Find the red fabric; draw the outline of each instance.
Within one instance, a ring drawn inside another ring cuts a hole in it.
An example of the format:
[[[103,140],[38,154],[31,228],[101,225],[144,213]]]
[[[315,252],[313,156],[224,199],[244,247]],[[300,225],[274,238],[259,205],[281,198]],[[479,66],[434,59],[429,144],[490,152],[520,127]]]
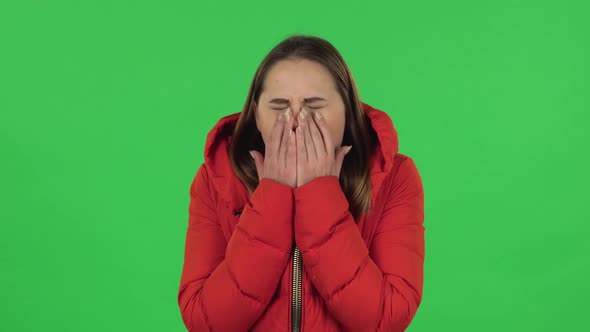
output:
[[[189,217],[186,237],[183,267],[178,295],[178,302],[183,322],[189,331],[290,331],[291,305],[292,249],[294,241],[302,252],[303,270],[303,298],[301,331],[404,331],[415,315],[422,298],[424,251],[424,196],[421,178],[413,159],[398,152],[398,136],[390,117],[384,112],[363,103],[363,109],[378,137],[380,143],[371,155],[372,211],[355,221],[348,210],[349,205],[336,176],[321,176],[296,189],[269,179],[263,179],[251,196],[232,170],[226,153],[232,130],[240,114],[236,113],[221,118],[207,136],[204,162],[199,168],[190,187]],[[233,214],[242,209],[241,216]]]

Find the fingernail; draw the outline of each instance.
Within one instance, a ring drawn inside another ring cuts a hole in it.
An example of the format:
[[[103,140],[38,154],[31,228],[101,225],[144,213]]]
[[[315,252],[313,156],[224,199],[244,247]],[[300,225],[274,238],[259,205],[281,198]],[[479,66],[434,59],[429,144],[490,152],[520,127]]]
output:
[[[300,116],[301,120],[303,120],[307,119],[308,115],[309,117],[309,112],[307,111],[303,108],[302,107],[301,112],[299,112],[299,118]]]
[[[249,152],[253,160],[254,160],[254,155],[252,151],[250,149]]]
[[[352,146],[349,146],[346,151],[345,154],[349,154],[347,153],[351,150]]]
[[[304,109],[302,109],[299,114],[299,119],[303,121],[304,119],[305,121],[305,118],[306,114]]]

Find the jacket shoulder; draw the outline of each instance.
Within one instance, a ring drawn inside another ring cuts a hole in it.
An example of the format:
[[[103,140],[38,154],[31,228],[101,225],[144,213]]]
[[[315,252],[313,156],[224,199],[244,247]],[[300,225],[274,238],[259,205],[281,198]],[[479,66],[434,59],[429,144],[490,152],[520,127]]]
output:
[[[215,190],[215,186],[213,185],[212,180],[209,174],[210,173],[206,164],[205,163],[201,163],[196,172],[191,183],[190,189],[190,193],[191,197],[196,197],[196,196],[214,200],[217,198],[217,194]]]
[[[390,200],[396,196],[408,194],[411,192],[416,194],[423,195],[423,185],[420,173],[416,163],[412,157],[399,153],[394,156],[394,165],[388,177],[388,181],[389,192],[395,194],[389,197]]]

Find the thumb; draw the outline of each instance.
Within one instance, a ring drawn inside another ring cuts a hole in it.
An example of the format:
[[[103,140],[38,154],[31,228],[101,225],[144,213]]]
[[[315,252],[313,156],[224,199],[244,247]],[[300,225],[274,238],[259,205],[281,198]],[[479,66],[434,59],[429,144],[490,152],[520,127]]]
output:
[[[250,154],[252,157],[255,163],[256,168],[259,180],[260,181],[261,180],[263,175],[262,173],[263,171],[264,159],[260,152],[259,152],[255,150],[249,150]]]
[[[339,176],[342,165],[344,159],[346,154],[351,150],[352,146],[344,146],[346,147],[342,147],[337,151],[336,156],[336,162],[337,172],[338,176]]]

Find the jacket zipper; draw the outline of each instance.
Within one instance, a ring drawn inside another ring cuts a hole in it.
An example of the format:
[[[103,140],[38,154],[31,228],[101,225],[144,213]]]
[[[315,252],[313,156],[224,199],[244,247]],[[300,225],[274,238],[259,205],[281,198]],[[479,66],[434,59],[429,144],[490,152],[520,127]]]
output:
[[[302,258],[299,249],[294,245],[293,260],[292,286],[291,311],[291,331],[296,332],[300,332],[301,326],[302,295]]]

